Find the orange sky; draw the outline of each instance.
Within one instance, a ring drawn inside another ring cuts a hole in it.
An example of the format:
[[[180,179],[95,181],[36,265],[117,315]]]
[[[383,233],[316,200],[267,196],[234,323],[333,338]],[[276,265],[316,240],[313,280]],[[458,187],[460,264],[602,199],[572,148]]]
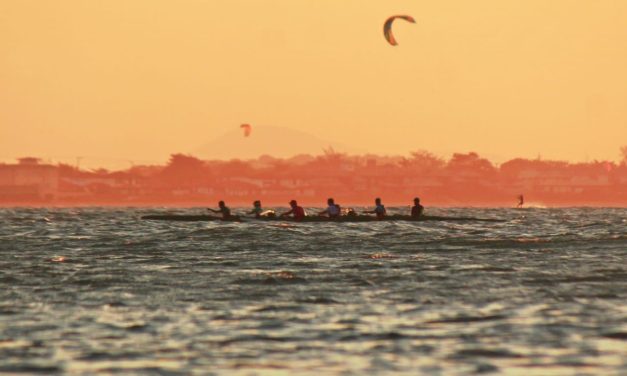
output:
[[[428,1],[298,0],[159,1],[153,0],[24,0],[0,2],[0,161],[26,155],[73,161],[75,156],[87,156],[89,164],[128,167],[126,160],[163,162],[171,152],[190,152],[244,123],[290,128],[375,153],[402,154],[424,148],[446,157],[451,152],[476,151],[497,161],[517,156],[567,159],[573,161],[600,159],[618,160],[620,145],[627,145],[627,0]],[[394,28],[399,47],[386,45],[381,26],[387,15],[406,13],[416,17],[417,25],[400,22]],[[273,147],[280,149],[280,138]]]

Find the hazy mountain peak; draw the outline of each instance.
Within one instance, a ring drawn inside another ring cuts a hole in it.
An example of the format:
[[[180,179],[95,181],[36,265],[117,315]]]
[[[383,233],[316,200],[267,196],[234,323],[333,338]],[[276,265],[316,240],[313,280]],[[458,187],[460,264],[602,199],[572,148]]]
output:
[[[235,126],[230,130],[206,144],[191,152],[202,159],[230,159],[234,158],[243,159],[257,158],[263,155],[270,155],[274,157],[290,157],[302,154],[311,154],[315,155],[322,154],[325,149],[331,148],[338,152],[347,152],[354,153],[358,151],[336,142],[319,138],[309,133],[288,128],[272,126],[258,126],[252,125],[252,132],[247,138],[239,126]]]

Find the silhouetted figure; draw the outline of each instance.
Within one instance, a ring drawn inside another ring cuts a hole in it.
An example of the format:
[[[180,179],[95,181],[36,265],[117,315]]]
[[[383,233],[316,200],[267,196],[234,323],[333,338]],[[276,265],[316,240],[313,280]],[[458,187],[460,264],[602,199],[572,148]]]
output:
[[[518,197],[518,201],[517,208],[522,208],[524,204],[524,197],[521,193]]]
[[[384,206],[383,204],[382,206],[381,199],[376,197],[375,202],[375,209],[371,211],[367,211],[363,213],[370,214],[375,214],[378,219],[382,219],[385,218],[386,214],[386,210]]]
[[[255,216],[255,218],[260,218],[263,211],[262,209],[261,202],[258,200],[257,200],[253,202],[253,209],[247,214],[254,214]]]
[[[290,204],[291,209],[287,212],[281,214],[281,217],[292,215],[294,219],[294,220],[298,221],[302,220],[305,216],[306,215],[304,210],[300,205],[299,207],[296,200],[291,200],[289,204]]]
[[[420,203],[420,198],[416,197],[415,199],[414,197],[414,205],[411,209],[411,217],[416,219],[422,217],[424,212],[424,208]]]
[[[323,216],[326,215],[330,218],[336,218],[340,217],[341,213],[341,206],[335,203],[333,198],[329,198],[327,201],[328,206],[325,210],[318,213],[319,216]]]
[[[219,201],[218,205],[220,209],[216,210],[211,208],[206,209],[215,213],[221,213],[223,219],[229,219],[232,217],[231,214],[231,210],[226,206],[224,201]]]

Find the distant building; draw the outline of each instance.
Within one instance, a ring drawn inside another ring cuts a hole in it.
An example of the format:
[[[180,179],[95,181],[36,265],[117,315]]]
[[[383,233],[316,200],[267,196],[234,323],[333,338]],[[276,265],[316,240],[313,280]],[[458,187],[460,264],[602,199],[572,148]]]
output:
[[[59,176],[57,167],[50,165],[41,163],[37,158],[28,157],[18,159],[18,164],[0,164],[0,202],[14,202],[52,200],[56,198],[58,194]]]

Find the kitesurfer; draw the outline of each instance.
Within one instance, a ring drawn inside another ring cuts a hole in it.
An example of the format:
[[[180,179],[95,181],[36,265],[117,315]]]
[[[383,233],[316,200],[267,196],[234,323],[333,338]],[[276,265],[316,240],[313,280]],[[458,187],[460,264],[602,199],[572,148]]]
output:
[[[411,217],[416,219],[422,217],[424,212],[424,208],[420,203],[420,198],[416,197],[415,199],[414,197],[414,205],[411,209]]]
[[[281,214],[281,217],[292,215],[295,221],[301,221],[306,215],[304,210],[300,205],[299,207],[296,200],[291,200],[289,204],[290,204],[291,209],[287,212]]]
[[[211,208],[206,209],[215,213],[221,213],[222,215],[222,219],[229,219],[232,217],[231,214],[231,209],[226,206],[224,201],[219,201],[218,205],[219,207],[220,208],[216,210]]]
[[[375,209],[371,211],[367,211],[363,213],[370,214],[375,214],[377,218],[377,219],[381,219],[385,218],[386,214],[386,210],[384,206],[383,204],[382,206],[381,199],[376,197],[375,202]]]
[[[330,218],[336,218],[340,217],[341,213],[341,206],[335,203],[333,198],[329,198],[327,201],[328,206],[325,210],[318,213],[319,216],[323,216],[326,215]]]

